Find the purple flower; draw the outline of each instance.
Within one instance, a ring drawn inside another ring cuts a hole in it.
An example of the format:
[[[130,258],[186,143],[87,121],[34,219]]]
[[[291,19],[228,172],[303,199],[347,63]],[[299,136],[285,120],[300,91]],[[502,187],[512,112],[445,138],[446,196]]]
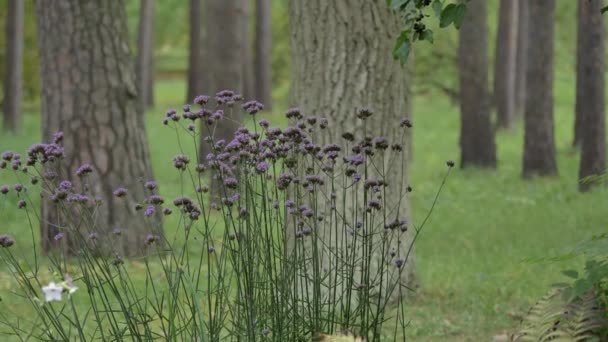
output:
[[[77,176],[82,177],[89,173],[93,172],[93,169],[91,165],[87,163],[84,163],[86,164],[83,164],[77,169],[76,174]]]
[[[55,171],[49,170],[48,170],[43,173],[43,177],[48,180],[52,180],[58,177],[58,175]]]
[[[151,195],[146,199],[146,203],[154,205],[159,205],[164,203],[164,198],[158,195]]]
[[[277,187],[282,190],[286,189],[293,180],[293,175],[289,173],[283,173],[279,175],[277,179]]]
[[[204,164],[197,164],[197,167],[196,165],[195,170],[199,173],[205,172],[206,168]]]
[[[0,162],[0,169],[4,169],[8,166],[7,165],[6,161],[2,160]]]
[[[373,113],[370,109],[366,108],[362,108],[356,114],[358,118],[364,120],[368,118],[373,115]]]
[[[64,134],[63,132],[59,131],[53,135],[53,142],[54,144],[58,144],[63,140]]]
[[[124,187],[119,187],[113,191],[113,195],[120,198],[126,196],[127,192],[127,189],[123,188]]]
[[[295,206],[295,202],[293,200],[289,199],[285,201],[285,206],[289,208],[293,208]]]
[[[173,202],[175,206],[185,206],[192,205],[193,201],[189,198],[184,196],[173,199]]]
[[[258,163],[256,166],[256,171],[259,173],[264,173],[269,169],[269,165],[268,163],[263,161],[263,162]]]
[[[210,190],[209,189],[207,185],[200,185],[196,187],[196,191],[200,193],[206,193]]]
[[[371,209],[380,210],[381,208],[381,202],[377,199],[370,199],[367,204],[367,207],[370,211]]]
[[[328,124],[328,120],[325,118],[321,118],[319,123],[319,127],[322,129],[323,129],[327,128]]]
[[[21,209],[26,208],[27,204],[25,200],[19,200],[18,203],[18,208]]]
[[[238,185],[238,180],[235,178],[231,177],[224,179],[224,185],[229,188],[232,189],[236,189]]]
[[[373,139],[373,143],[376,149],[381,150],[386,150],[389,146],[389,144],[385,137],[376,137]]]
[[[302,118],[302,116],[300,108],[295,107],[293,108],[288,109],[285,115],[288,119],[294,119],[298,120]]]
[[[269,122],[265,119],[261,119],[263,120],[260,120],[259,124],[261,127],[266,129],[269,128]]]
[[[10,190],[9,186],[7,185],[4,185],[0,186],[0,193],[5,194],[7,194]]]
[[[159,235],[149,234],[145,237],[144,241],[147,246],[151,245],[161,240]]]
[[[59,241],[63,239],[64,238],[64,234],[62,233],[58,233],[54,236],[53,240],[54,238],[54,241]]]
[[[11,151],[4,151],[1,156],[3,160],[10,161],[13,159],[14,153]]]
[[[22,184],[16,183],[13,187],[15,191],[19,193],[19,192],[23,191],[24,188]]]
[[[404,127],[411,128],[413,126],[412,123],[408,118],[403,118],[400,123],[400,127]]]
[[[194,98],[193,102],[202,106],[203,105],[207,104],[210,98],[209,96],[205,95],[199,95]]]
[[[98,233],[94,232],[91,232],[89,235],[89,239],[94,241],[98,239]]]
[[[70,190],[71,189],[73,185],[70,181],[66,180],[60,182],[59,187],[66,190]]]
[[[379,185],[380,184],[378,181],[378,180],[371,178],[367,178],[369,179],[365,180],[364,187],[366,189],[368,189]]]
[[[147,207],[144,212],[144,215],[150,217],[148,216],[153,216],[156,212],[155,206],[151,205]]]
[[[123,233],[122,232],[121,229],[117,228],[114,228],[112,232],[114,234],[112,235],[119,236]]]
[[[260,111],[264,108],[263,104],[257,101],[253,100],[247,102],[242,105],[242,107],[245,111],[251,115],[255,114]]]
[[[400,268],[404,266],[405,262],[405,260],[401,258],[398,258],[394,260],[394,265],[398,268]]]
[[[162,212],[163,214],[163,215],[167,216],[172,214],[172,210],[169,208],[163,208]]]
[[[143,185],[149,190],[153,190],[157,188],[157,183],[154,181],[148,181]]]
[[[4,248],[7,248],[11,246],[15,243],[15,241],[11,236],[4,234],[2,235],[0,235],[0,246]]]
[[[173,158],[174,166],[176,168],[179,170],[185,170],[187,166],[190,161],[189,157],[185,155],[178,155]]]

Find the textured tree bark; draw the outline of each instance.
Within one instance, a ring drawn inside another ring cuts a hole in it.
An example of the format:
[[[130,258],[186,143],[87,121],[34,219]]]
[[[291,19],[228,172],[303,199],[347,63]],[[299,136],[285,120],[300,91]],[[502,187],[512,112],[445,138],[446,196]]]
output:
[[[488,87],[487,29],[487,6],[486,1],[478,0],[470,0],[464,20],[459,32],[460,36],[458,50],[460,93],[461,125],[460,136],[461,158],[461,167],[476,166],[482,167],[495,168],[497,163],[496,156],[496,146],[494,140],[494,135],[490,119],[490,101]]]
[[[581,155],[579,171],[579,179],[591,176],[602,175],[606,170],[605,106],[605,90],[604,69],[605,37],[603,16],[601,12],[603,1],[599,0],[578,0],[577,71],[576,117],[580,127],[579,135],[581,146]],[[588,182],[581,181],[579,185],[579,191],[587,191],[594,185],[602,182]]]
[[[138,89],[141,95],[139,97],[144,109],[145,108],[153,106],[154,102],[154,14],[154,0],[141,0],[140,5],[139,30],[138,37],[138,52],[137,69]]]
[[[528,6],[528,0],[513,0],[518,2],[518,11],[519,13],[518,17],[517,44],[516,89],[516,116],[522,116],[526,97],[526,69],[527,59],[528,37],[528,25],[529,21]]]
[[[250,1],[246,0],[242,2],[243,10],[243,15],[240,22],[242,31],[242,37],[243,41],[242,45],[243,49],[242,51],[243,83],[242,95],[247,99],[251,99],[255,96],[254,85],[255,84],[254,77],[254,68],[253,63],[250,25],[251,10],[250,5]]]
[[[410,100],[407,96],[409,79],[405,70],[392,57],[391,53],[399,28],[399,18],[390,11],[384,0],[292,0],[290,4],[289,11],[292,58],[291,104],[300,107],[305,114],[329,118],[329,128],[315,133],[322,143],[337,142],[344,132],[364,132],[363,123],[355,118],[354,113],[357,108],[371,108],[376,114],[366,122],[366,135],[383,136],[393,140],[402,132],[397,122],[409,113]],[[394,185],[384,198],[389,203],[399,203],[399,188],[407,184],[406,168],[394,167],[383,177]],[[414,267],[415,263],[412,252],[399,279],[403,284],[415,286]],[[394,241],[402,241],[394,246],[399,256],[405,256],[411,242],[411,233],[395,232]],[[408,216],[407,204],[403,203],[398,213],[399,217]],[[323,235],[326,243],[331,244],[327,236]]]
[[[204,61],[203,56],[203,51],[201,45],[203,41],[202,36],[202,11],[201,0],[190,0],[189,17],[189,51],[188,82],[186,103],[192,102],[195,97],[203,93],[204,77],[205,74],[202,67]]]
[[[44,249],[48,251],[58,245],[54,238],[60,232],[66,235],[61,244],[68,254],[77,254],[89,233],[96,233],[103,252],[128,257],[144,252],[144,239],[147,234],[162,234],[162,227],[159,215],[145,218],[133,208],[147,196],[141,181],[153,179],[144,122],[143,112],[139,109],[132,56],[130,52],[124,1],[84,0],[36,1],[36,9],[41,65],[42,97],[42,129],[44,141],[51,141],[54,132],[63,131],[66,157],[56,169],[60,180],[71,180],[79,191],[89,190],[87,194],[99,197],[104,203],[94,207],[94,213],[83,211],[69,221],[46,195],[42,205],[41,236]],[[84,163],[92,165],[94,172],[82,181],[73,172]],[[130,189],[125,198],[114,198],[113,190],[120,185]],[[112,232],[114,228],[122,229],[122,235],[116,237]],[[70,231],[65,227],[71,221]],[[86,221],[94,218],[94,224]],[[85,222],[78,225],[74,221]]]
[[[21,106],[23,90],[23,64],[22,59],[23,55],[24,27],[24,2],[21,0],[8,0],[8,7],[6,21],[6,51],[3,107],[3,127],[5,131],[17,132],[21,126]]]
[[[514,129],[516,118],[516,97],[517,53],[518,5],[519,1],[515,0],[501,0],[500,3],[498,28],[496,41],[494,73],[494,100],[497,111],[497,120],[496,124],[498,128]]]
[[[272,38],[271,25],[271,5],[270,0],[256,0],[255,33],[255,49],[254,64],[255,86],[255,95],[256,99],[264,104],[266,110],[271,110],[272,106],[271,67]]]
[[[242,23],[246,20],[244,0],[207,0],[206,15],[206,46],[207,50],[206,55],[209,61],[209,89],[219,90],[230,89],[242,94],[244,87],[243,64],[244,40],[242,36],[243,28]],[[224,119],[218,123],[214,133],[214,140],[223,139],[227,141],[231,140],[234,132],[240,125],[242,112],[239,107],[232,110],[226,111]],[[210,144],[204,141],[205,136],[209,135],[203,124],[199,152],[202,161],[211,150]],[[210,187],[210,195],[217,198],[219,189],[212,180]]]
[[[549,176],[557,174],[557,166],[555,156],[554,127],[553,114],[553,52],[555,0],[539,0],[529,2],[529,18],[535,18],[529,22],[528,41],[534,43],[529,45],[526,73],[527,88],[527,95],[525,105],[525,131],[523,161],[523,177],[528,178],[534,176]]]

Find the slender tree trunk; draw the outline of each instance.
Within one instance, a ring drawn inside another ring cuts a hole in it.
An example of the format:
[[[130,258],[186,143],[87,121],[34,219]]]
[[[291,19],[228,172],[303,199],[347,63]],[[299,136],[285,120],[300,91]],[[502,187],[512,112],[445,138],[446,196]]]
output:
[[[145,108],[153,106],[154,102],[154,14],[154,0],[141,0],[140,5],[139,30],[138,39],[138,54],[137,67],[138,87],[140,94],[140,100]]]
[[[141,181],[153,179],[143,115],[138,103],[133,60],[129,48],[126,13],[123,1],[87,0],[36,1],[36,10],[41,63],[42,99],[42,128],[44,141],[51,141],[54,133],[60,131],[64,132],[65,159],[60,164],[48,166],[47,171],[55,171],[59,176],[55,181],[70,180],[80,192],[101,199],[101,205],[87,204],[90,211],[82,211],[68,219],[46,195],[42,205],[41,234],[44,250],[58,246],[54,238],[59,232],[66,235],[61,242],[68,254],[77,254],[89,233],[96,233],[105,253],[126,256],[140,255],[144,250],[144,239],[147,234],[162,234],[160,216],[145,217],[133,208],[147,196]],[[85,163],[91,164],[94,172],[82,180],[75,175],[76,168]],[[113,196],[113,190],[120,185],[129,189],[124,199]],[[112,232],[115,228],[122,229],[122,235],[116,237]],[[75,217],[84,224],[79,225],[74,222]]]
[[[209,88],[218,91],[229,89],[242,94],[244,87],[243,64],[244,44],[242,23],[246,20],[244,2],[247,0],[207,0],[206,15],[206,46],[207,50],[206,55],[208,59]],[[215,141],[222,139],[230,141],[241,120],[241,112],[240,108],[224,112],[225,118],[218,123],[213,136]],[[199,149],[200,153],[199,157],[203,160],[207,154],[211,152],[211,145],[204,139],[211,134],[206,131],[206,127],[202,124],[202,131]],[[212,197],[217,199],[219,188],[212,178],[210,189]]]
[[[603,16],[601,12],[603,1],[599,0],[578,0],[578,14],[577,69],[576,117],[580,119],[580,137],[582,149],[579,172],[579,179],[591,176],[598,176],[606,172],[605,104],[605,90],[604,69],[605,37]],[[581,181],[579,185],[579,191],[588,191],[593,184],[597,184],[602,182]]]
[[[18,131],[21,127],[21,114],[23,75],[23,43],[24,39],[23,35],[24,25],[24,1],[20,0],[8,0],[8,8],[6,20],[6,46],[5,50],[6,54],[5,67],[4,92],[3,107],[3,126],[4,130],[14,132]]]
[[[539,0],[529,2],[529,17],[534,19],[529,22],[528,41],[535,42],[528,47],[528,56],[526,72],[527,86],[527,94],[525,106],[525,131],[523,161],[523,177],[528,178],[534,176],[549,176],[557,174],[557,166],[555,156],[554,127],[553,114],[553,52],[555,0]]]
[[[409,79],[405,69],[392,59],[391,53],[399,28],[399,19],[387,8],[385,0],[294,0],[290,2],[289,12],[292,56],[291,104],[299,106],[304,114],[327,118],[329,122],[328,128],[315,133],[323,143],[335,142],[345,131],[374,136],[383,136],[394,140],[403,132],[397,122],[409,112],[410,100],[407,96]],[[377,176],[393,184],[385,196],[387,203],[402,203],[391,215],[405,217],[409,215],[406,202],[400,202],[399,189],[405,188],[407,181],[407,168],[406,164],[391,168],[387,174]],[[397,258],[405,256],[411,244],[411,233],[397,231],[392,232],[389,240],[394,242]],[[411,286],[415,285],[414,267],[415,263],[412,252],[400,277],[400,281]],[[376,114],[364,123],[354,117],[354,110],[371,107]],[[327,232],[321,238],[329,245],[340,244],[331,239],[331,233]],[[397,159],[393,155],[384,162]],[[345,149],[347,155],[351,151]]]
[[[497,31],[494,72],[494,101],[496,105],[497,113],[497,120],[496,124],[498,128],[513,129],[515,125],[516,113],[516,101],[517,49],[518,9],[518,0],[501,0],[500,2],[498,32]]]
[[[243,0],[243,8],[244,14],[241,19],[242,38],[243,40],[242,46],[243,48],[242,52],[243,82],[243,87],[242,94],[246,99],[250,99],[255,96],[254,85],[255,85],[254,76],[254,71],[251,38],[250,25],[251,9],[249,0]]]
[[[517,45],[516,78],[516,115],[523,116],[522,114],[524,109],[526,97],[526,73],[528,41],[528,27],[529,23],[528,4],[528,0],[513,0],[518,2],[518,16]]]
[[[192,102],[195,97],[203,93],[204,78],[206,74],[203,70],[202,66],[204,61],[203,56],[203,50],[201,45],[203,41],[202,36],[202,11],[201,0],[190,0],[189,19],[190,19],[189,26],[189,55],[188,78],[187,98],[186,103]]]
[[[486,20],[487,14],[487,8],[486,1],[480,0],[470,0],[460,32],[458,52],[460,91],[461,125],[460,137],[461,157],[461,167],[476,166],[482,167],[495,168],[497,163],[496,156],[496,146],[494,140],[494,135],[490,119],[490,100],[488,88],[487,28]]]
[[[590,27],[586,21],[594,19],[586,12],[594,5],[589,4],[590,0],[586,2],[580,1],[577,0],[577,10],[578,14],[577,27],[577,48],[576,71],[577,76],[576,85],[575,115],[574,126],[574,133],[573,146],[580,147],[581,143],[586,132],[584,129],[584,113],[586,106],[587,96],[584,91],[585,83],[585,63],[589,62],[585,58],[585,53],[584,48],[588,48],[589,44],[587,41],[589,33],[587,31]]]
[[[271,0],[256,0],[255,33],[255,56],[254,63],[255,85],[255,95],[256,99],[264,104],[266,110],[271,110],[272,106],[271,68],[272,44],[271,17]]]

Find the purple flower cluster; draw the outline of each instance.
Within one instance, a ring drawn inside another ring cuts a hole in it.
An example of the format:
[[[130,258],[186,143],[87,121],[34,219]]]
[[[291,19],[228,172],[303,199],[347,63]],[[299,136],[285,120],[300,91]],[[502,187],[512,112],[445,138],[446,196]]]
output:
[[[5,248],[11,247],[15,242],[14,238],[11,237],[11,236],[4,234],[2,235],[0,235],[0,247]]]

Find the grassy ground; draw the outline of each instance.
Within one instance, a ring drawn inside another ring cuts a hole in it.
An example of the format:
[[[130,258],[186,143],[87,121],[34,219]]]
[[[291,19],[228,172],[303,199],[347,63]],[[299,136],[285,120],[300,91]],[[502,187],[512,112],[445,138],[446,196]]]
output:
[[[468,170],[455,169],[417,246],[417,263],[421,285],[417,298],[408,309],[411,322],[409,334],[412,341],[483,341],[517,325],[517,316],[524,313],[529,305],[546,292],[550,284],[562,280],[560,269],[578,265],[576,260],[564,263],[532,263],[524,260],[559,253],[576,242],[606,229],[608,218],[602,211],[608,204],[608,192],[603,189],[587,194],[578,194],[576,180],[579,154],[570,147],[572,132],[573,84],[569,77],[561,78],[556,76],[556,137],[560,177],[527,181],[521,180],[522,127],[511,133],[500,133],[497,138],[500,165],[498,171]],[[411,166],[411,183],[414,188],[412,208],[414,221],[419,222],[429,208],[444,171],[446,159],[458,160],[459,110],[442,97],[417,97],[415,103],[414,160]],[[184,83],[178,80],[167,80],[157,83],[156,98],[157,108],[148,113],[148,131],[155,174],[161,186],[161,193],[168,198],[177,194],[178,177],[170,165],[171,159],[178,151],[174,137],[159,123],[167,107],[180,107],[184,99]],[[19,241],[31,241],[23,212],[12,210],[16,205],[15,197],[0,198],[1,233],[10,233]],[[30,144],[39,140],[39,120],[35,113],[27,113],[23,133],[16,136],[0,135],[0,150],[13,149],[21,152]],[[0,267],[0,295],[3,300],[0,312],[9,305],[15,310],[27,312],[27,305],[10,293],[12,285],[4,267]],[[278,101],[276,115],[266,115],[272,122],[283,121],[279,116],[283,109]],[[5,174],[0,173],[0,184],[15,182]],[[166,226],[169,235],[176,233],[170,220]]]

